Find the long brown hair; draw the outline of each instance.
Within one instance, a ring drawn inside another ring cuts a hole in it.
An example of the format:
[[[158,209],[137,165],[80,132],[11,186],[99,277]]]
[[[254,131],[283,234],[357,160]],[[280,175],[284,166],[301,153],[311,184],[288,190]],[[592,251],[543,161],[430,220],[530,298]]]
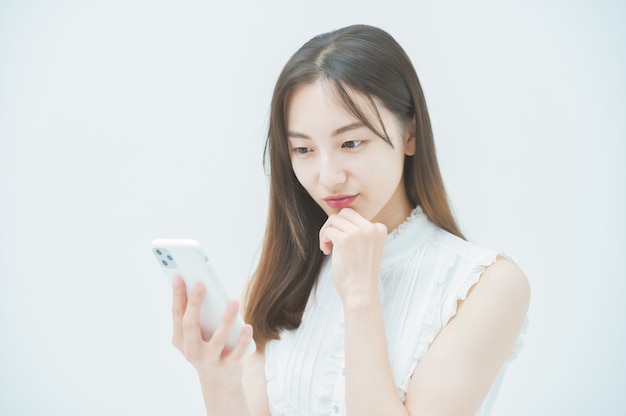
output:
[[[267,341],[278,338],[281,330],[298,328],[310,293],[316,282],[324,256],[318,246],[318,232],[327,218],[325,213],[310,196],[298,181],[292,169],[288,143],[286,115],[289,98],[295,87],[324,79],[332,84],[348,110],[375,132],[372,124],[355,104],[346,89],[360,92],[372,102],[376,99],[390,111],[406,126],[415,119],[416,135],[416,154],[405,157],[404,182],[408,197],[413,206],[420,205],[432,222],[454,234],[463,237],[452,214],[437,162],[430,120],[423,93],[415,69],[401,46],[386,31],[366,25],[355,25],[317,36],[302,46],[288,61],[277,80],[272,99],[269,128],[264,155],[270,178],[268,218],[260,262],[248,288],[245,318],[253,327],[255,341],[262,349]],[[390,142],[385,133],[378,133],[384,141]]]

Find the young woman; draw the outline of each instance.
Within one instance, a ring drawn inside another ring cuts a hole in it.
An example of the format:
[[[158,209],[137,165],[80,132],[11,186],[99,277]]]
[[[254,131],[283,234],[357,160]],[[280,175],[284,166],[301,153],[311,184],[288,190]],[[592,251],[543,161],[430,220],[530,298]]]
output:
[[[529,284],[518,266],[498,253],[466,241],[453,218],[438,167],[428,113],[418,78],[408,56],[389,34],[377,28],[359,25],[316,36],[295,53],[282,71],[274,90],[266,152],[270,177],[270,199],[268,221],[260,263],[249,284],[244,308],[247,323],[234,350],[225,349],[225,339],[239,307],[232,300],[218,329],[209,340],[201,339],[197,315],[205,289],[198,285],[187,300],[182,281],[174,282],[174,343],[198,371],[207,411],[211,415],[487,415],[508,359],[514,354],[529,302]],[[253,335],[259,349],[251,357],[243,354]]]

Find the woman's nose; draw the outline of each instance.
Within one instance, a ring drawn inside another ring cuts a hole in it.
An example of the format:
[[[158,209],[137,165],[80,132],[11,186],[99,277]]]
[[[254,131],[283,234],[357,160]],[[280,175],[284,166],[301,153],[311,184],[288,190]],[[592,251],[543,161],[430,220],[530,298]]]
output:
[[[325,156],[320,158],[320,163],[319,180],[322,185],[328,188],[334,188],[336,185],[346,183],[347,177],[345,168],[339,159],[331,156]]]

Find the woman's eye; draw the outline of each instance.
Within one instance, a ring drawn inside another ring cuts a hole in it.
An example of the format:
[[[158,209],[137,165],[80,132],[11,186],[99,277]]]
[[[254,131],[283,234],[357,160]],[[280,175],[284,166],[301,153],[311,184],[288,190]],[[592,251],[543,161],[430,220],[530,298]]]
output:
[[[293,152],[297,154],[305,154],[310,152],[311,150],[311,149],[304,147],[295,147],[294,149],[293,147]]]
[[[363,140],[351,140],[343,143],[342,147],[343,147],[351,149],[355,148],[359,146],[363,143]]]

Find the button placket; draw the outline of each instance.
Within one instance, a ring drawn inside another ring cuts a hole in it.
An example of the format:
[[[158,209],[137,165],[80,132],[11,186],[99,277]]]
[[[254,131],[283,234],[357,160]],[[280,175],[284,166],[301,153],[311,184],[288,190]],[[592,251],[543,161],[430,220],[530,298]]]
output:
[[[344,415],[345,395],[345,357],[342,361],[340,369],[335,386],[333,392],[333,398],[331,407],[331,411],[333,415]]]

